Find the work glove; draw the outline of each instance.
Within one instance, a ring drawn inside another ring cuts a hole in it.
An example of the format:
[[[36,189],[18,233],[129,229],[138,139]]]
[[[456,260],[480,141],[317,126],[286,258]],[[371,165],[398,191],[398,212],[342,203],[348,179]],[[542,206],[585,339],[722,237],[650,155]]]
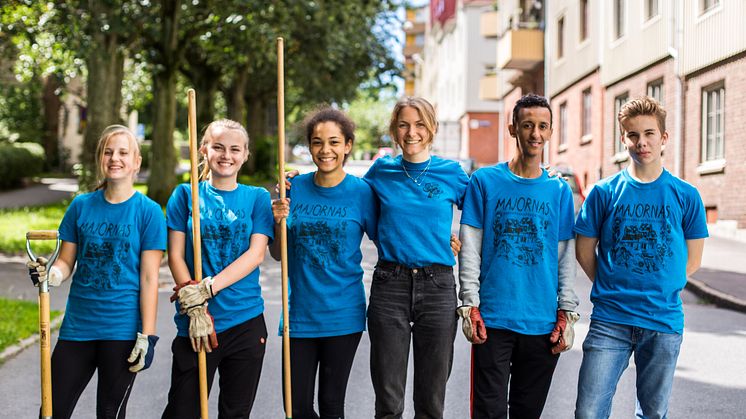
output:
[[[130,363],[135,364],[129,367],[129,371],[136,373],[149,368],[152,363],[154,354],[154,350],[159,337],[154,335],[145,335],[138,332],[135,344],[127,360]]]
[[[202,281],[198,282],[192,280],[182,285],[176,286],[174,289],[174,293],[171,298],[172,302],[178,299],[180,306],[180,314],[186,314],[188,310],[194,307],[202,305],[209,299],[214,297],[215,295],[212,290],[213,278],[209,276],[203,279]]]
[[[207,304],[189,308],[186,314],[189,318],[189,335],[194,352],[199,352],[203,348],[208,353],[219,346],[214,328],[214,320],[207,309]]]
[[[487,338],[487,334],[485,325],[480,313],[478,307],[468,306],[462,306],[457,309],[458,314],[462,319],[462,330],[467,340],[474,344],[481,344],[485,342]]]
[[[25,264],[29,270],[29,275],[34,285],[37,286],[42,282],[47,281],[49,286],[58,286],[62,283],[63,277],[59,268],[53,266],[47,271],[46,267],[48,260],[43,257],[37,257],[36,261],[29,261]]]
[[[579,318],[579,314],[573,311],[557,310],[557,321],[553,330],[550,335],[550,341],[553,345],[551,350],[552,354],[558,354],[569,350],[572,348],[574,340],[574,325]]]

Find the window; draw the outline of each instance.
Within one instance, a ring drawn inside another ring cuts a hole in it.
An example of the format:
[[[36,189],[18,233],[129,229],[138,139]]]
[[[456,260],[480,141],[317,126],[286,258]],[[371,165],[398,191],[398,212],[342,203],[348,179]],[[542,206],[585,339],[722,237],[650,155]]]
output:
[[[720,0],[700,0],[700,14],[702,14],[719,5],[720,4]]]
[[[664,105],[663,86],[663,80],[659,79],[648,84],[647,89],[647,95],[655,99],[663,105]]]
[[[582,119],[581,123],[582,131],[582,137],[587,138],[591,136],[592,132],[591,128],[592,118],[592,93],[590,87],[582,92]]]
[[[646,21],[658,16],[659,12],[659,0],[645,0],[645,15]]]
[[[614,152],[615,154],[624,152],[624,146],[621,140],[621,127],[619,124],[618,117],[617,117],[622,107],[629,99],[629,93],[625,92],[615,98],[614,115],[613,114],[614,122]]]
[[[564,56],[564,31],[565,27],[564,22],[564,16],[558,20],[557,29],[557,58],[560,59]]]
[[[625,31],[626,17],[625,12],[626,4],[626,0],[614,0],[614,27],[615,39],[618,39],[625,35]]]
[[[559,111],[560,127],[560,131],[559,146],[558,151],[563,151],[568,147],[567,128],[567,102],[563,102],[560,106]]]
[[[724,86],[720,85],[703,91],[702,102],[702,162],[724,159],[724,99],[725,91]]]
[[[588,0],[580,0],[580,40],[581,42],[587,39],[589,34],[588,33],[588,13],[589,15],[588,6]]]

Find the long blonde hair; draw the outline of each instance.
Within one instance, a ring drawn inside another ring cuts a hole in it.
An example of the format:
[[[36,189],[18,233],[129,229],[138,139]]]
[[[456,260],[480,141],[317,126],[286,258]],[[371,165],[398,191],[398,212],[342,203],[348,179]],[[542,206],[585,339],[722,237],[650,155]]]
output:
[[[229,130],[235,130],[239,132],[245,140],[245,147],[248,156],[249,152],[249,136],[245,128],[239,123],[233,120],[227,119],[220,119],[212,122],[206,127],[200,143],[200,150],[205,149],[213,138],[213,134],[212,130],[215,128],[221,128]],[[200,181],[209,179],[211,173],[207,159],[207,154],[205,151],[202,155],[199,165],[201,168],[199,179]]]
[[[140,146],[133,132],[128,128],[122,125],[114,124],[106,127],[103,131],[97,143],[96,151],[97,169],[96,177],[98,184],[95,190],[104,189],[108,186],[104,173],[105,173],[104,164],[104,153],[111,138],[118,135],[125,135],[129,140],[130,146],[132,150],[134,162],[138,162],[140,155]],[[135,177],[139,171],[139,164],[133,176],[133,183]]]

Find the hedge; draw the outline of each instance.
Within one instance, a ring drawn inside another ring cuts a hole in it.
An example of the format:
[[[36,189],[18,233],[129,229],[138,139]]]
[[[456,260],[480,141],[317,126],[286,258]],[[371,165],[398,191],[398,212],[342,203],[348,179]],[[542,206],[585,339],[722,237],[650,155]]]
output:
[[[37,175],[42,171],[44,163],[45,154],[42,145],[35,143],[0,143],[0,189],[5,189],[19,186],[23,178],[30,177]]]

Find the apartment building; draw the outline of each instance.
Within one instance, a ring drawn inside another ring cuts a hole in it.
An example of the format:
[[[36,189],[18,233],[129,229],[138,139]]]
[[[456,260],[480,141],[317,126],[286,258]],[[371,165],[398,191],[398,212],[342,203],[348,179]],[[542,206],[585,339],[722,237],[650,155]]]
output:
[[[402,75],[405,81],[404,92],[406,96],[414,96],[417,89],[416,85],[420,79],[418,76],[418,71],[422,67],[417,65],[422,59],[422,51],[424,46],[425,38],[426,26],[428,22],[428,15],[429,10],[427,6],[422,6],[418,7],[410,7],[406,9],[406,19],[402,28],[405,34],[403,51],[404,59],[404,71]]]
[[[729,230],[746,228],[746,183],[742,182],[746,174],[746,74],[746,2],[739,0],[698,0],[684,2],[680,17],[682,24],[680,35],[682,42],[680,69],[685,88],[684,93],[683,131],[685,145],[682,156],[682,178],[698,187],[706,208],[709,224],[715,222]]]
[[[483,75],[494,71],[496,59],[496,39],[482,37],[480,29],[482,13],[493,9],[493,0],[444,0],[430,3],[430,17],[425,34],[425,44],[421,56],[421,63],[416,70],[418,80],[415,84],[414,94],[428,98],[436,108],[440,126],[432,147],[435,154],[451,158],[472,159],[477,166],[490,165],[498,161],[497,141],[499,124],[500,103],[482,98],[480,94],[480,81]]]
[[[698,187],[707,209],[709,222],[723,221],[739,228],[746,228],[746,187],[739,181],[746,173],[746,142],[738,129],[746,127],[746,28],[746,4],[738,0],[602,0],[558,0],[547,3],[546,31],[547,89],[555,116],[555,130],[549,153],[551,164],[572,166],[585,187],[624,168],[629,162],[621,141],[616,114],[626,101],[637,96],[650,95],[662,102],[667,109],[666,128],[669,133],[669,141],[664,152],[664,164],[667,169]]]

